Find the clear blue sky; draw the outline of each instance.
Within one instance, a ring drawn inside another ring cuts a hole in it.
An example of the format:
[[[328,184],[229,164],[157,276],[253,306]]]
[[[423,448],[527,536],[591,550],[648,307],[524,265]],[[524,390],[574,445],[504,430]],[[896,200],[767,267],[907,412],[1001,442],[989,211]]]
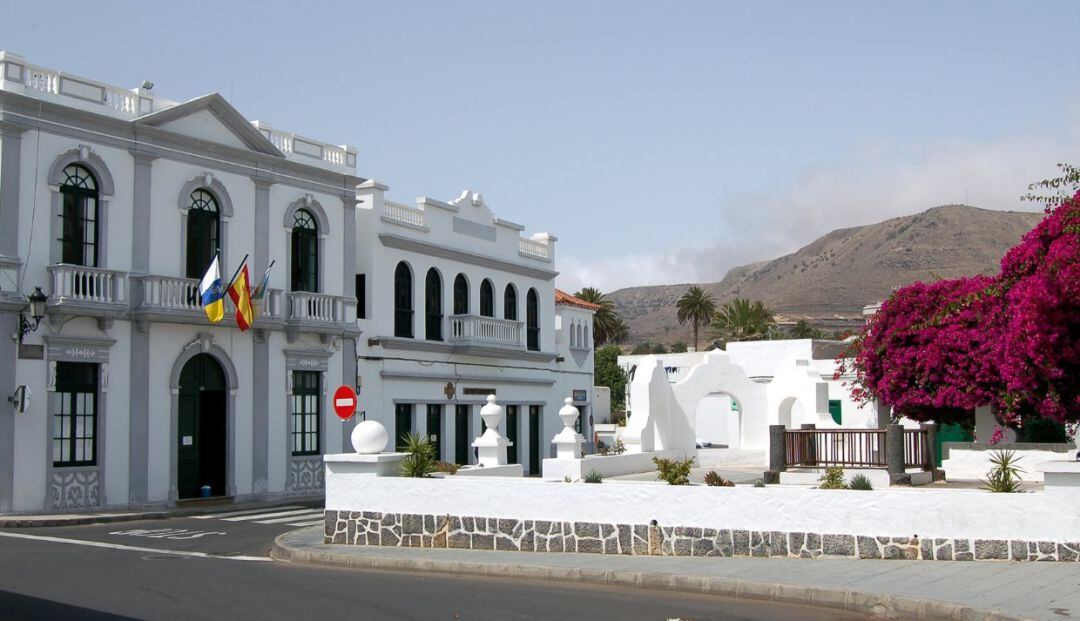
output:
[[[498,2],[66,2],[2,1],[0,47],[39,63],[127,87],[149,78],[162,96],[181,100],[218,90],[250,118],[359,150],[358,174],[388,183],[397,201],[424,195],[449,199],[467,187],[482,192],[499,216],[558,235],[562,285],[597,284],[605,289],[649,282],[682,282],[720,277],[730,265],[794,250],[824,232],[962,200],[989,208],[1019,208],[1016,198],[1034,175],[1048,176],[1057,160],[1078,161],[1077,147],[1080,7],[1080,2]]]

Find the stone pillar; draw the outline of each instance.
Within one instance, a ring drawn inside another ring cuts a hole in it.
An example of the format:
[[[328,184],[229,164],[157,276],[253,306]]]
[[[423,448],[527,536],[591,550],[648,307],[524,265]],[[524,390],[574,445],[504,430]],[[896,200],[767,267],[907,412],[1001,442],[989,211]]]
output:
[[[21,144],[23,128],[6,121],[0,121],[0,258],[5,257],[15,259],[19,258],[18,242],[20,207]]]
[[[478,463],[485,467],[507,465],[507,453],[506,448],[513,444],[499,433],[499,426],[503,417],[503,408],[495,403],[495,395],[488,395],[486,405],[481,408],[481,416],[488,429],[471,444],[478,450]]]
[[[925,431],[926,441],[927,460],[930,466],[930,470],[933,474],[933,480],[944,480],[944,471],[939,468],[938,460],[936,435],[939,427],[936,423],[922,423],[919,428]]]
[[[343,281],[342,296],[349,298],[358,298],[355,288],[355,276],[357,272],[357,214],[356,210],[357,200],[354,188],[343,199],[344,244],[343,251]],[[342,341],[342,384],[355,387],[357,371],[356,348],[356,340],[354,336],[345,336]],[[343,451],[349,450],[349,438],[357,423],[357,417],[343,422]],[[354,321],[359,315],[358,311],[356,316],[345,316],[344,321],[354,325]]]
[[[20,296],[8,295],[0,292],[0,514],[14,510],[15,450],[15,420],[17,415],[6,400],[15,390],[17,344],[9,336],[18,330],[18,313],[25,300]],[[0,270],[8,265],[5,258],[17,261],[19,255],[18,244],[20,205],[21,138],[23,129],[9,122],[0,121]]]
[[[556,447],[556,459],[565,460],[581,459],[581,447],[584,440],[582,435],[575,432],[574,423],[580,415],[579,410],[572,405],[572,399],[568,397],[564,401],[564,406],[560,409],[558,414],[565,427],[554,437],[552,444]]]
[[[269,430],[270,388],[270,348],[271,332],[257,329],[253,339],[252,364],[252,475],[253,493],[259,495],[269,493],[269,469],[270,453]],[[260,283],[270,260],[270,189],[273,184],[270,180],[257,175],[253,180],[255,188],[253,222],[253,253],[252,260],[254,271],[250,276]],[[275,264],[276,268],[287,273],[288,266]]]
[[[140,504],[148,501],[150,401],[150,375],[151,342],[148,324],[133,320],[129,326],[131,364],[129,398],[129,503]],[[158,157],[138,150],[131,150],[134,167],[132,207],[132,250],[131,263],[133,275],[145,275],[151,272],[151,259],[152,163]],[[141,291],[132,291],[135,304],[141,302],[145,293]]]
[[[904,451],[904,427],[899,424],[890,424],[886,429],[886,462],[891,484],[898,485],[910,484],[910,476],[906,474]]]
[[[764,473],[764,479],[766,483],[779,483],[780,473],[786,470],[786,427],[780,423],[780,425],[769,425],[769,470]]]

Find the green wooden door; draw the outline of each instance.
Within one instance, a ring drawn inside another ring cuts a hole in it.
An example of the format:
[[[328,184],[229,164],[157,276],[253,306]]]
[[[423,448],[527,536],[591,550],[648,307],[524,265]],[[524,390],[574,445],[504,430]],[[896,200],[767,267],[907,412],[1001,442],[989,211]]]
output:
[[[936,437],[935,447],[936,461],[936,466],[940,467],[942,464],[942,444],[945,442],[969,442],[973,441],[973,436],[961,425],[956,423],[940,424]]]
[[[442,461],[442,416],[443,406],[440,404],[427,404],[427,411],[426,421],[427,429],[427,434],[429,441],[433,446],[435,458]]]
[[[226,382],[224,372],[217,360],[205,353],[194,357],[186,363],[181,373],[178,395],[177,443],[177,491],[180,499],[200,497],[203,485],[209,485],[213,496],[222,496],[226,494],[227,468]]]
[[[198,428],[199,400],[197,392],[181,392],[178,398],[178,409],[177,488],[180,499],[193,498],[199,496],[199,446],[196,442],[199,432]]]
[[[515,464],[519,463],[518,430],[518,406],[514,405],[510,405],[505,407],[506,421],[506,437],[512,444],[507,447],[507,464]]]

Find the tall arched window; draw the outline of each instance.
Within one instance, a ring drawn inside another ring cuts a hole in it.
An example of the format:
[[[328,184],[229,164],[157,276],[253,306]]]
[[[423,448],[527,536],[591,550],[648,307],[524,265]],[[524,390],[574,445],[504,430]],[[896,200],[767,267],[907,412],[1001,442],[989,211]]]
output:
[[[480,291],[480,315],[486,317],[494,317],[494,289],[490,280],[484,279],[481,284]]]
[[[426,339],[438,341],[443,340],[442,333],[442,283],[440,273],[434,268],[430,268],[427,273],[425,287],[426,333]]]
[[[515,321],[518,319],[517,298],[517,291],[513,284],[508,284],[505,289],[504,294],[504,319]]]
[[[319,288],[318,284],[319,278],[318,226],[313,215],[307,209],[299,209],[295,212],[293,226],[291,234],[291,291],[317,292]]]
[[[396,267],[394,279],[394,335],[398,337],[413,338],[413,306],[412,273],[407,263],[401,261]]]
[[[529,289],[527,294],[526,309],[526,317],[527,349],[534,351],[540,351],[539,299],[535,289]]]
[[[454,306],[453,310],[455,315],[465,315],[469,314],[469,287],[467,278],[462,274],[458,274],[455,279],[454,284],[454,297],[453,295]]]
[[[92,267],[99,265],[98,248],[98,185],[96,179],[88,169],[77,164],[70,164],[62,170],[65,178],[60,187],[61,200],[60,223],[60,259],[62,263]]]
[[[187,241],[186,274],[187,278],[201,278],[212,261],[219,248],[220,212],[216,198],[208,191],[200,188],[193,191],[190,196],[187,221]]]

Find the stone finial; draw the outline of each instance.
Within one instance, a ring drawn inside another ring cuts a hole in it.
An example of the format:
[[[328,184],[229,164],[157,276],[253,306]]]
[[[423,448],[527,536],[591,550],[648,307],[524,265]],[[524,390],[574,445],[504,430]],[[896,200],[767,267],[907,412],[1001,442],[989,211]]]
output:
[[[574,424],[580,415],[580,411],[572,405],[572,398],[566,397],[564,401],[564,406],[560,409],[558,414],[565,427],[553,438],[553,443],[556,447],[556,459],[581,459],[581,447],[584,441],[583,437],[575,431]]]
[[[481,408],[481,416],[487,427],[486,431],[471,444],[477,449],[478,461],[480,465],[487,467],[507,464],[507,453],[506,448],[514,444],[499,433],[499,426],[503,417],[503,408],[496,403],[495,395],[488,395],[486,405]]]

